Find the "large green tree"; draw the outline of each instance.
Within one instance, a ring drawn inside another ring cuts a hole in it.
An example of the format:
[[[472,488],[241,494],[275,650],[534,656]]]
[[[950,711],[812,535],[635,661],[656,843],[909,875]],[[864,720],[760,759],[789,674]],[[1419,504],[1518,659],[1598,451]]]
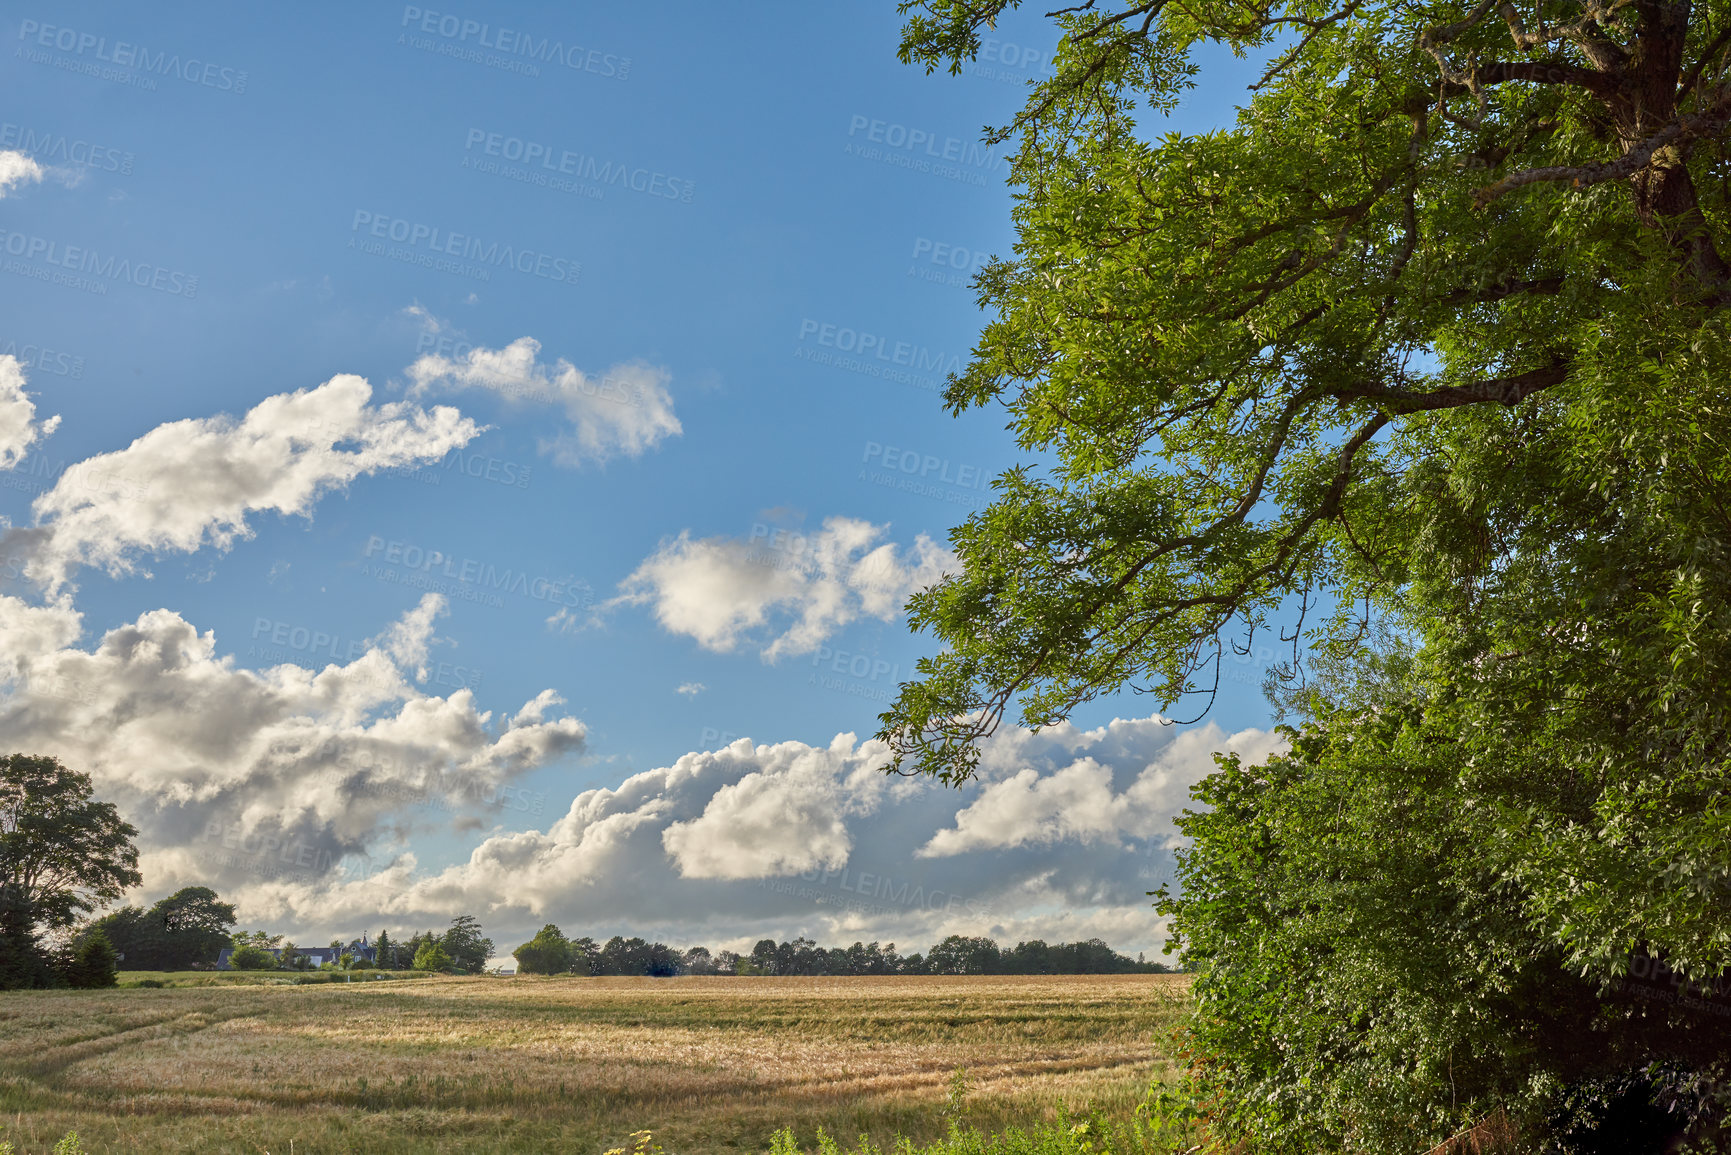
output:
[[[237,920],[232,904],[224,903],[210,887],[186,887],[145,909],[129,905],[103,916],[92,925],[106,935],[130,970],[176,970],[213,962],[222,948],[230,944],[229,931]]]
[[[913,600],[913,620],[945,643],[882,719],[903,763],[955,779],[971,772],[975,742],[1017,704],[1024,723],[1050,725],[1092,697],[1137,684],[1171,705],[1209,689],[1220,652],[1297,595],[1328,596],[1337,611],[1329,638],[1355,637],[1357,612],[1429,578],[1478,596],[1534,495],[1615,483],[1663,461],[1665,429],[1681,420],[1692,464],[1723,401],[1720,333],[1729,278],[1716,241],[1725,213],[1726,45],[1731,18],[1714,5],[1546,3],[1538,16],[1488,4],[1153,2],[1063,9],[1055,70],[998,138],[1011,143],[1018,245],[977,279],[982,303],[997,314],[945,397],[955,412],[1002,401],[1023,447],[1053,455],[1050,472],[1021,469],[1000,479],[997,500],[953,535],[965,571]],[[1209,40],[1274,58],[1229,131],[1155,136],[1134,124],[1138,103],[1170,109],[1196,74],[1190,52]],[[1012,0],[935,0],[910,4],[904,58],[957,65]],[[1698,501],[1716,495],[1711,473],[1686,480],[1674,459],[1665,474]]]
[[[1731,958],[1731,654],[1731,325],[1723,234],[1731,211],[1731,10],[1664,2],[1149,2],[1063,8],[1054,71],[996,138],[1011,150],[1018,245],[977,279],[992,320],[946,397],[954,412],[1001,402],[1022,445],[1053,463],[1005,475],[993,504],[952,534],[963,570],[912,600],[912,620],[944,644],[881,720],[899,769],[961,782],[973,773],[976,741],[1008,717],[1045,727],[1094,697],[1135,686],[1180,713],[1207,704],[1230,649],[1283,625],[1294,642],[1283,675],[1344,663],[1302,710],[1297,752],[1263,770],[1224,770],[1204,787],[1182,897],[1170,908],[1201,975],[1196,1057],[1219,1114],[1267,1142],[1397,1150],[1495,1102],[1535,1113],[1623,1070],[1671,1090],[1728,1058],[1686,1030],[1647,1032],[1626,998],[1633,966],[1650,964],[1696,984],[1721,983]],[[1229,129],[1194,135],[1162,133],[1157,121],[1196,78],[1195,49],[1221,43],[1266,62]],[[903,57],[934,67],[967,59],[1010,0],[909,3]],[[1582,993],[1558,1021],[1512,1001],[1532,991]],[[1337,943],[1352,971],[1323,980],[1305,971],[1323,943]],[[1421,804],[1416,785],[1449,798],[1459,818]],[[1288,1043],[1298,1015],[1324,993],[1304,1039]],[[1401,1044],[1437,1023],[1438,1049]],[[1374,884],[1383,863],[1410,887]]]
[[[575,958],[572,945],[555,924],[547,924],[529,941],[512,951],[520,973],[549,975],[564,974],[571,970]]]
[[[445,931],[440,940],[440,945],[450,960],[450,965],[460,973],[478,974],[484,972],[494,949],[494,942],[482,934],[478,919],[469,915],[460,915],[453,919],[450,927]]]
[[[1461,715],[1408,666],[1393,680],[1364,679],[1344,697],[1311,692],[1305,727],[1290,731],[1292,750],[1255,767],[1230,757],[1197,791],[1198,806],[1179,821],[1193,844],[1182,856],[1183,893],[1162,903],[1197,977],[1190,1035],[1193,1089],[1223,1132],[1269,1152],[1412,1151],[1498,1109],[1517,1122],[1531,1150],[1547,1139],[1566,1151],[1655,1151],[1691,1126],[1705,1134],[1727,1106],[1722,1073],[1731,1054],[1731,986],[1683,983],[1643,953],[1625,978],[1608,983],[1567,962],[1568,945],[1534,916],[1533,891],[1519,876],[1520,848],[1488,830],[1507,797],[1471,771],[1478,756]],[[1406,665],[1412,656],[1398,653],[1378,665]]]
[[[122,820],[113,804],[93,801],[90,776],[68,768],[53,757],[16,754],[0,757],[0,987],[53,985],[55,977],[41,934],[66,929],[80,916],[119,898],[127,888],[141,884],[133,838],[138,830]]]

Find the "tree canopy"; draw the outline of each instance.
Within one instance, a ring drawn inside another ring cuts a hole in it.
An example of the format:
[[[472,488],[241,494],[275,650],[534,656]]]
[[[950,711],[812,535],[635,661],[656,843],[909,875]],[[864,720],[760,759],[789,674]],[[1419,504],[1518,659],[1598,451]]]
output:
[[[134,827],[121,820],[113,804],[93,801],[90,776],[68,768],[54,758],[19,753],[0,757],[0,985],[51,985],[52,975],[39,932],[68,928],[78,917],[120,897],[128,887],[140,885]]]
[[[230,944],[229,931],[237,919],[232,904],[222,902],[210,887],[186,887],[152,905],[148,910],[133,906],[123,907],[96,920],[92,928],[102,932],[122,957],[128,970],[176,970],[211,962],[222,948]]]
[[[574,952],[571,944],[555,924],[547,924],[530,941],[519,946],[513,953],[519,973],[552,975],[570,972],[574,961]]]
[[[1460,605],[1484,598],[1514,559],[1559,567],[1583,560],[1522,547],[1589,545],[1588,512],[1614,500],[1671,502],[1682,515],[1718,519],[1719,445],[1697,435],[1725,409],[1723,332],[1728,272],[1717,239],[1725,219],[1726,15],[1710,5],[1547,3],[1532,17],[1489,4],[1151,2],[1061,9],[1055,70],[995,138],[1011,144],[1017,249],[978,275],[980,302],[995,315],[945,399],[954,412],[1001,401],[1022,447],[1054,456],[1049,475],[1024,467],[999,479],[996,500],[952,535],[964,570],[912,600],[912,621],[945,644],[881,719],[902,768],[965,779],[977,740],[1017,705],[1024,724],[1052,725],[1088,699],[1134,685],[1170,706],[1213,690],[1221,654],[1296,598],[1330,612],[1313,641],[1346,646],[1373,616],[1420,595]],[[1191,52],[1207,40],[1272,59],[1229,130],[1154,136],[1135,115],[1172,109],[1198,72]],[[908,2],[903,59],[956,69],[1013,0]],[[1663,544],[1706,567],[1717,554],[1683,534]],[[1664,494],[1653,493],[1651,471],[1663,464]]]
[[[440,945],[449,958],[451,966],[461,973],[479,974],[485,971],[486,964],[494,949],[494,942],[482,934],[478,919],[469,915],[459,915],[453,919],[451,925],[443,934]]]
[[[1731,1058],[1711,1002],[1731,974],[1731,459],[1731,348],[1723,232],[1731,221],[1731,10],[1672,2],[1434,3],[1089,3],[1059,10],[1055,71],[993,137],[1011,150],[1018,244],[975,281],[991,320],[945,398],[954,413],[1001,403],[1021,446],[1053,462],[1000,477],[994,503],[952,533],[962,570],[912,599],[911,620],[943,643],[880,720],[898,770],[960,783],[974,773],[977,741],[1009,717],[1036,728],[1058,723],[1091,698],[1133,687],[1182,715],[1208,706],[1224,655],[1277,627],[1292,647],[1268,689],[1296,715],[1292,753],[1255,768],[1228,762],[1199,789],[1178,893],[1164,904],[1197,982],[1194,1087],[1223,1131],[1262,1150],[1404,1150],[1504,1105],[1533,1140],[1566,1143],[1562,1117],[1604,1119],[1624,1099],[1709,1103]],[[1157,125],[1198,77],[1197,47],[1220,43],[1263,62],[1230,128],[1187,135]],[[906,2],[904,60],[958,67],[1014,0]]]
[[[412,963],[413,969],[425,971],[446,971],[453,968],[453,960],[438,941],[431,940],[423,943],[416,952]]]

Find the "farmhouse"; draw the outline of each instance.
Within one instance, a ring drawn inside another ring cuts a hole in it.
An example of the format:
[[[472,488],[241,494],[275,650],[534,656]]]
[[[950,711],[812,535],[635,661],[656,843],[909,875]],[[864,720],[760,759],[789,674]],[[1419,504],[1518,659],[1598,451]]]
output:
[[[356,961],[376,962],[376,948],[368,943],[365,933],[359,939],[353,940],[345,947],[295,947],[296,959],[305,959],[307,968],[316,968],[326,964],[336,965],[343,954],[348,954]],[[215,963],[218,970],[229,970],[233,948],[222,948]],[[264,948],[281,962],[282,948]],[[296,966],[303,965],[296,961]]]

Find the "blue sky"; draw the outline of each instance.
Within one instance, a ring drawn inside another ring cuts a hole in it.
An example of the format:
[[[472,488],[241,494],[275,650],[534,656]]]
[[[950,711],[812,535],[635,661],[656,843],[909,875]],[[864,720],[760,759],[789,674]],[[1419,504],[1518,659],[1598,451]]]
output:
[[[147,898],[196,880],[241,896],[248,920],[306,936],[436,922],[474,905],[502,940],[559,917],[571,932],[634,931],[714,943],[801,931],[826,942],[957,929],[1076,938],[1091,928],[1127,948],[1161,938],[1135,880],[1165,845],[1154,811],[1125,819],[1132,781],[1184,742],[1134,696],[1091,704],[1050,751],[1006,742],[997,777],[962,795],[901,784],[892,802],[860,804],[868,753],[836,754],[839,733],[865,738],[929,641],[907,633],[899,600],[942,566],[947,530],[988,499],[986,480],[1019,459],[997,410],[946,416],[936,392],[983,322],[966,281],[979,260],[1012,247],[1004,164],[977,145],[982,124],[1007,121],[1055,43],[1036,17],[1007,22],[966,76],[927,76],[896,61],[898,21],[890,5],[309,7],[266,13],[223,7],[9,6],[0,146],[35,162],[0,200],[0,354],[14,354],[39,435],[0,478],[11,669],[0,716],[19,741],[80,763],[143,830]],[[1209,743],[1270,725],[1254,661],[1229,682],[1179,779],[1205,772]],[[1218,57],[1219,68],[1167,126],[1193,132],[1225,123],[1250,69]],[[1094,758],[1119,825],[1064,824],[1075,799],[1045,781]],[[352,669],[372,652],[402,685],[351,699],[281,669]],[[1041,837],[967,835],[1016,789],[1045,806]],[[890,903],[859,873],[968,897],[974,911]],[[713,865],[769,829],[816,829],[750,869]],[[657,835],[623,858],[600,858],[602,812]],[[144,678],[136,654],[167,636],[198,637],[170,673]],[[848,869],[871,912],[774,888],[835,888]],[[271,441],[289,411],[330,432],[321,443]],[[756,791],[764,801],[720,843],[697,845]],[[629,903],[594,898],[624,872],[641,880]],[[392,726],[395,771],[337,749],[376,751]],[[535,876],[529,899],[497,890],[518,869]],[[689,797],[668,776],[681,764],[707,784]],[[440,702],[456,744],[416,710]]]

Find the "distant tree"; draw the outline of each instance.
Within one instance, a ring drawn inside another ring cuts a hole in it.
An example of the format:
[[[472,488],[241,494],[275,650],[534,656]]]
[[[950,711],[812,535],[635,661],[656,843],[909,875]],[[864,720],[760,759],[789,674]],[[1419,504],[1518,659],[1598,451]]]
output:
[[[122,821],[113,804],[93,802],[90,776],[69,769],[54,758],[15,754],[0,758],[0,988],[54,985],[54,974],[38,936],[40,930],[68,928],[76,918],[120,897],[124,890],[143,881],[137,869],[136,828]]]
[[[749,958],[752,969],[749,973],[764,975],[777,975],[777,943],[772,939],[763,939],[756,943]]]
[[[440,943],[429,938],[420,948],[414,958],[412,969],[429,972],[445,972],[452,969],[453,961]]]
[[[952,935],[933,947],[927,957],[926,963],[931,973],[959,975],[995,973],[998,969],[1000,952],[995,942],[989,938]]]
[[[683,954],[682,965],[685,973],[697,975],[710,975],[715,973],[714,960],[706,947],[698,946],[689,949]]]
[[[278,958],[263,947],[248,943],[234,948],[229,958],[229,967],[239,970],[265,970],[276,969],[279,965]]]
[[[112,943],[129,970],[177,970],[211,962],[230,940],[229,931],[236,919],[233,905],[221,902],[214,891],[206,887],[187,887],[159,901],[148,910],[129,905],[104,916],[91,925],[100,928]]]
[[[469,915],[460,915],[453,919],[450,927],[443,935],[441,945],[451,960],[452,968],[460,973],[477,974],[483,973],[495,947],[493,941],[483,936],[477,919]]]
[[[650,945],[646,967],[644,973],[653,977],[671,977],[686,973],[683,953],[665,944],[657,942]]]
[[[285,942],[281,949],[280,964],[283,969],[306,970],[311,968],[311,962],[310,957],[299,951],[292,942]]]
[[[777,969],[776,973],[788,975],[814,975],[827,973],[827,953],[812,940],[800,936],[791,942],[779,944],[776,951]]]
[[[78,989],[96,989],[116,986],[118,977],[118,963],[114,947],[100,929],[92,929],[81,936],[74,947],[67,971],[68,986]]]
[[[570,972],[573,960],[572,945],[555,924],[546,924],[530,941],[519,946],[513,953],[520,973],[528,974],[554,975]]]
[[[723,950],[716,953],[714,960],[716,974],[723,975],[737,974],[742,973],[738,968],[744,961],[735,951]]]
[[[235,932],[229,935],[229,945],[237,949],[243,946],[253,946],[263,949],[272,949],[281,947],[283,935],[269,935],[264,930]]]
[[[412,967],[415,959],[424,945],[435,938],[430,932],[415,932],[398,950],[399,956],[407,966]]]
[[[1015,974],[1042,974],[1059,973],[1058,962],[1051,947],[1044,940],[1030,940],[1018,944],[1010,950],[1003,952],[1002,963],[1005,972]]]
[[[642,975],[665,977],[681,973],[685,970],[683,953],[663,943],[651,943],[639,937],[626,938],[616,935],[599,949],[591,963],[591,974],[635,976]]]
[[[157,965],[162,953],[163,933],[160,920],[151,919],[149,910],[133,905],[128,905],[112,910],[90,922],[82,933],[100,930],[115,948],[119,959],[130,970],[171,969]],[[228,942],[226,934],[218,950]],[[209,962],[208,958],[197,961]]]
[[[391,941],[387,930],[381,930],[375,944],[375,961],[379,968],[388,970],[397,968],[395,953],[395,944]]]
[[[150,910],[150,916],[161,920],[166,943],[163,962],[175,966],[189,965],[195,961],[206,961],[219,951],[236,919],[234,905],[220,901],[215,891],[206,886],[184,888],[157,902]]]

